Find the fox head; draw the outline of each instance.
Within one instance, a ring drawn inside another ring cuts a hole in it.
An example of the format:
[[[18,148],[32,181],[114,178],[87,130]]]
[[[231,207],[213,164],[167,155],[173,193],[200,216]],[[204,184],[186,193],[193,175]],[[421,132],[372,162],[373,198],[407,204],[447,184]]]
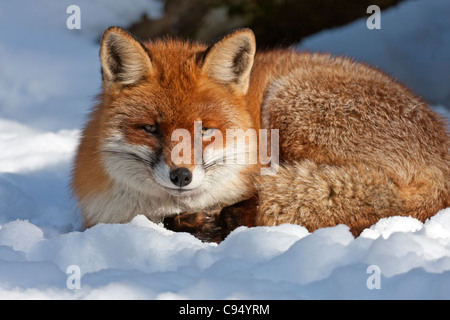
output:
[[[237,153],[247,154],[256,150],[256,143],[247,138],[245,145],[234,145],[228,148],[225,142],[230,129],[246,130],[256,128],[255,120],[247,110],[245,98],[248,89],[255,51],[255,39],[251,30],[245,29],[236,31],[210,46],[166,39],[143,43],[118,27],[111,27],[105,31],[101,41],[100,53],[103,91],[100,104],[95,114],[98,137],[103,137],[97,144],[105,172],[114,181],[146,194],[175,197],[180,204],[186,198],[202,207],[217,203],[237,202],[243,197],[249,184],[245,184],[246,174],[256,166],[251,163],[232,163],[229,158]]]

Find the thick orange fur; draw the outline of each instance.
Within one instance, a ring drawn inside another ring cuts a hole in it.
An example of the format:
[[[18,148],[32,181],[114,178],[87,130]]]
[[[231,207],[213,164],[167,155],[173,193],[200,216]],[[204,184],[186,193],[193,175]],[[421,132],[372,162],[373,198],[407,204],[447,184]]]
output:
[[[167,196],[159,208],[147,207],[147,201],[124,212],[98,212],[103,204],[118,199],[117,182],[107,173],[102,145],[106,138],[117,132],[122,134],[127,144],[158,150],[167,160],[175,143],[169,139],[174,129],[184,128],[192,132],[192,122],[200,120],[209,128],[217,128],[224,133],[227,128],[280,129],[280,169],[274,176],[258,176],[258,165],[247,166],[231,184],[240,194],[218,203],[207,202],[208,207],[230,205],[256,195],[259,202],[250,215],[256,214],[255,222],[245,220],[247,225],[275,225],[283,223],[298,223],[312,230],[342,223],[349,225],[353,233],[357,234],[381,218],[394,215],[408,215],[424,220],[450,204],[450,176],[449,137],[443,120],[407,89],[379,71],[344,58],[282,50],[254,54],[253,36],[249,30],[237,31],[210,47],[174,40],[157,40],[143,45],[116,27],[104,33],[112,35],[103,42],[101,54],[103,66],[103,93],[84,131],[74,166],[73,191],[79,201],[87,227],[102,222],[125,222],[141,212],[154,221],[183,211],[158,212],[175,199]],[[138,127],[144,124],[156,124],[165,139],[150,137]],[[123,41],[128,43],[121,59],[113,60],[118,53],[113,45],[108,51],[108,42]],[[208,209],[199,204],[179,207],[187,211]],[[227,73],[227,64],[232,64],[239,77]],[[120,191],[126,193],[133,187],[131,183]],[[253,63],[251,74],[243,69]]]

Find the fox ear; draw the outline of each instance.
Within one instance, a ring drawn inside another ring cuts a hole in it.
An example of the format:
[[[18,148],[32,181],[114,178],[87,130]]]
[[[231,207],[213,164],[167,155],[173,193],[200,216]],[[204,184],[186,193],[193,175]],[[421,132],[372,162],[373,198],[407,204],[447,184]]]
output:
[[[245,94],[248,90],[251,68],[252,68],[256,47],[255,38],[253,32],[249,29],[240,29],[226,36],[208,48],[205,53],[203,62],[202,71],[207,75],[218,82],[229,86],[236,91]]]
[[[109,85],[113,83],[119,83],[123,85],[132,85],[136,84],[151,72],[152,66],[149,53],[142,44],[127,32],[119,27],[109,27],[104,33],[101,41],[100,54],[102,69],[102,73],[104,85]]]

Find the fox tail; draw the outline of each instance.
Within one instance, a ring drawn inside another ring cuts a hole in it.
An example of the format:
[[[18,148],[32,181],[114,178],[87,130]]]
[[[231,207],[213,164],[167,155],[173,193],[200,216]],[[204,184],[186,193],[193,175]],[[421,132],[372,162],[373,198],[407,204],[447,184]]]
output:
[[[259,204],[256,219],[256,225],[278,225],[284,223],[298,224],[304,226],[311,232],[319,228],[345,224],[349,226],[352,233],[357,236],[366,228],[377,222],[381,218],[397,215],[412,216],[423,221],[436,213],[440,210],[450,205],[448,174],[439,170],[426,169],[409,178],[409,183],[402,184],[388,176],[381,168],[374,168],[364,165],[334,165],[318,164],[308,160],[286,164],[278,170],[277,174],[273,175],[260,176],[258,183]]]

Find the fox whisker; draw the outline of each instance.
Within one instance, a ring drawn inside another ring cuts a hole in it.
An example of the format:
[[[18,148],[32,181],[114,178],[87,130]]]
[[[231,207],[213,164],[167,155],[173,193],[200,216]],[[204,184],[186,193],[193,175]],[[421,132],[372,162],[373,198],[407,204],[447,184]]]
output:
[[[143,157],[139,155],[135,154],[131,152],[112,150],[102,150],[97,153],[103,154],[101,153],[112,154],[117,155],[124,159],[129,160],[134,160],[139,162],[143,162],[145,164],[150,166],[154,166],[156,160],[154,156],[153,155],[149,155],[147,159],[147,157]]]

